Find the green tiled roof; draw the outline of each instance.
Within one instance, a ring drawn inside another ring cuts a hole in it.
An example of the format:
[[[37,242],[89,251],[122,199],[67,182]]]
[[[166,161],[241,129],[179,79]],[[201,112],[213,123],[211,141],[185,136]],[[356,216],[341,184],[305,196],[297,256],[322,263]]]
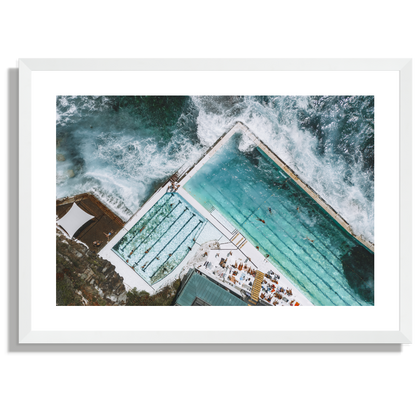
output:
[[[184,288],[182,289],[176,302],[179,306],[191,306],[196,298],[200,299],[212,306],[246,306],[248,305],[236,296],[222,288],[205,277],[195,272],[193,274],[186,283]]]

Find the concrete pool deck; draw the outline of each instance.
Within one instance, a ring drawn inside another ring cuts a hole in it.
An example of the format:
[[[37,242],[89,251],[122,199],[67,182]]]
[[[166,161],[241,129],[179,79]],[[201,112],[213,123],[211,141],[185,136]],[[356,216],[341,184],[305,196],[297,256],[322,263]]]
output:
[[[289,288],[293,294],[293,298],[302,305],[313,305],[309,300],[283,272],[270,263],[266,257],[266,253],[261,253],[245,236],[220,214],[217,209],[209,204],[205,208],[195,198],[184,189],[184,185],[229,141],[234,134],[241,133],[245,135],[268,156],[305,192],[316,202],[339,224],[353,237],[370,250],[374,252],[374,245],[353,233],[348,223],[307,185],[279,158],[265,145],[241,122],[237,122],[230,130],[220,137],[207,153],[196,163],[192,167],[179,169],[177,173],[151,196],[147,202],[138,210],[124,226],[121,230],[99,254],[114,264],[118,273],[123,276],[128,290],[135,287],[139,290],[144,290],[152,294],[173,281],[179,276],[183,277],[189,268],[201,267],[205,261],[196,260],[201,246],[206,240],[194,245],[190,251],[172,272],[154,285],[148,284],[138,271],[133,269],[112,250],[115,244],[121,240],[126,234],[159,200],[171,188],[171,183],[175,182],[179,187],[176,191],[179,195],[202,215],[217,233],[210,241],[219,243],[222,251],[230,250],[242,259],[249,259],[255,269],[265,274],[270,271],[280,276],[279,287]],[[242,291],[241,287],[223,279],[222,283],[225,287],[230,286],[232,290]],[[200,234],[208,236],[208,232],[203,230]],[[217,249],[212,246],[208,251]],[[212,260],[211,253],[207,256]],[[214,279],[219,277],[212,275]]]
[[[178,192],[192,205],[213,225],[222,232],[222,233],[228,240],[231,245],[236,248],[229,248],[244,257],[243,259],[248,258],[255,268],[265,273],[271,270],[281,276],[281,284],[292,289],[297,298],[302,305],[313,305],[288,278],[279,270],[270,263],[238,230],[231,232],[216,218],[216,210],[210,212],[207,210],[197,201],[181,187]]]
[[[128,291],[135,287],[139,290],[145,290],[151,294],[156,293],[159,289],[175,280],[184,266],[195,254],[201,244],[196,244],[189,253],[175,269],[162,280],[152,286],[146,282],[143,278],[118,256],[112,249],[130,230],[152,207],[167,191],[171,184],[167,183],[155,192],[152,196],[131,218],[111,241],[99,253],[102,257],[108,260],[116,267],[116,271],[124,278]],[[229,243],[236,248],[227,238],[226,233],[230,236],[230,232],[216,219],[209,214],[207,210],[194,200],[187,192],[180,188],[178,193],[189,203],[196,209],[215,227],[222,236],[217,240],[223,243]],[[206,214],[213,218],[207,218]]]
[[[213,230],[207,230],[204,238],[204,229],[200,234],[194,247],[176,268],[164,278],[153,286],[149,285],[145,280],[116,254],[112,249],[116,243],[122,239],[128,232],[151,208],[168,190],[169,184],[167,183],[156,192],[152,196],[124,226],[119,232],[100,252],[100,256],[108,260],[116,267],[116,271],[124,278],[126,289],[130,290],[135,287],[139,290],[143,290],[151,294],[155,293],[164,286],[172,282],[180,276],[184,275],[190,267],[201,267],[207,259],[213,262],[216,253],[224,252],[224,257],[231,250],[233,254],[233,259],[239,259],[244,262],[246,257],[254,268],[265,273],[271,270],[281,276],[279,283],[282,287],[292,288],[293,296],[301,305],[313,305],[282,272],[275,267],[237,230],[230,231],[230,225],[215,209],[210,212],[205,208],[181,187],[177,191],[183,198],[199,212],[216,231],[216,235],[213,236]],[[208,257],[201,261],[197,259],[194,261],[201,246],[209,241],[216,241],[220,246],[220,250],[210,249]],[[229,289],[239,294],[244,289],[227,281],[219,279],[217,275],[213,274],[208,270],[202,270]]]

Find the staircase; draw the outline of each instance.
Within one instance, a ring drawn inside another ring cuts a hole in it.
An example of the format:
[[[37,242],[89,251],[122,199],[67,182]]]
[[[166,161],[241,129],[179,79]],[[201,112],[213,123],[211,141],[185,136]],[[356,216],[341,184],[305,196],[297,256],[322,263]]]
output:
[[[231,237],[232,237],[230,241],[233,242],[233,240],[235,240],[239,234],[240,233],[236,230],[235,229],[232,233]]]
[[[172,183],[174,183],[178,181],[179,177],[178,172],[174,173],[170,178],[169,181]]]
[[[235,245],[240,249],[247,243],[247,241],[244,237]]]
[[[248,303],[250,307],[251,306],[255,306],[257,303],[259,299],[260,289],[261,291],[261,285],[263,281],[264,277],[264,273],[258,270],[257,269],[253,286],[251,292],[251,297]]]

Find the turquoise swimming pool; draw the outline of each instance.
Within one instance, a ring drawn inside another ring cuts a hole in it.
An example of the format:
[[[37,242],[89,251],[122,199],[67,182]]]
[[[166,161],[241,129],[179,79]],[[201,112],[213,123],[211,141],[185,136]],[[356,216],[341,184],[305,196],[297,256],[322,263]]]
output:
[[[208,209],[213,206],[265,255],[270,255],[269,260],[289,278],[315,305],[374,305],[374,255],[364,247],[344,230],[307,194],[274,163],[270,158],[254,145],[247,146],[247,138],[243,147],[241,142],[244,138],[236,133],[183,187],[199,202]]]
[[[150,285],[154,285],[174,270],[191,250],[206,221],[186,200],[176,193],[166,193],[143,216],[120,241],[115,244],[112,250],[130,266],[140,276]]]

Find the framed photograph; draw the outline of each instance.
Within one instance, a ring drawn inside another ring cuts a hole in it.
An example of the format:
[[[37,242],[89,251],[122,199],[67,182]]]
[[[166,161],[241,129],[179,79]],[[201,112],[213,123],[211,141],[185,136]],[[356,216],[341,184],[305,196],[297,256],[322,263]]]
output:
[[[276,59],[83,60],[25,59],[19,61],[19,343],[179,343],[212,344],[235,343],[411,343],[411,59],[284,60]],[[193,306],[211,306],[215,308],[189,308]]]

